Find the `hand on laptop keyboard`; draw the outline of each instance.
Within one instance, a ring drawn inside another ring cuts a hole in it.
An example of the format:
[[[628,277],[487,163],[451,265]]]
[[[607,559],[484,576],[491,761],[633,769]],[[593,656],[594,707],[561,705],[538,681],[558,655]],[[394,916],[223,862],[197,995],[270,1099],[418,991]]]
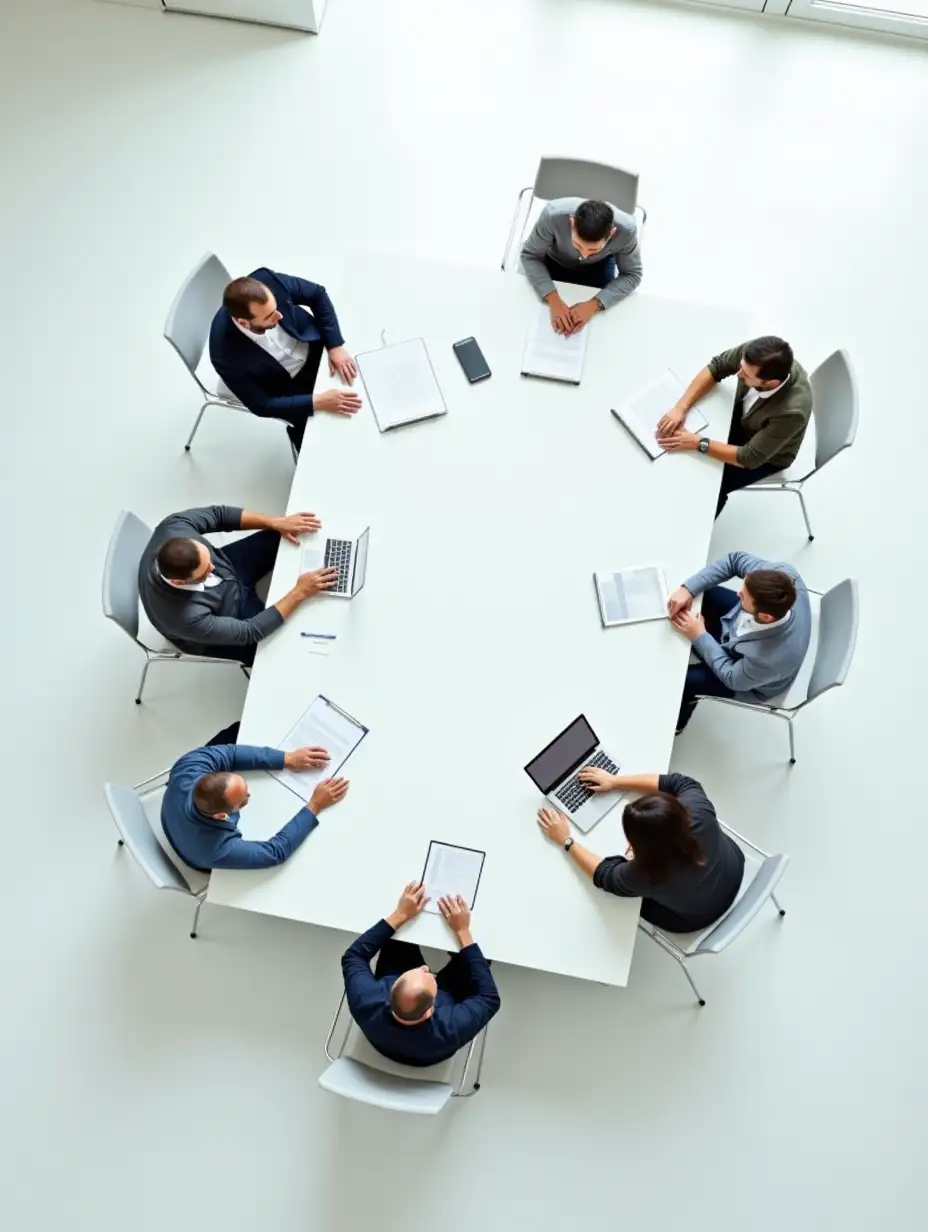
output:
[[[319,592],[331,589],[338,585],[339,579],[338,569],[333,568],[324,568],[301,574],[295,587],[302,592],[302,598],[306,599]]]
[[[598,793],[615,790],[616,786],[614,775],[604,768],[590,764],[584,767],[577,776],[581,784],[591,792]]]

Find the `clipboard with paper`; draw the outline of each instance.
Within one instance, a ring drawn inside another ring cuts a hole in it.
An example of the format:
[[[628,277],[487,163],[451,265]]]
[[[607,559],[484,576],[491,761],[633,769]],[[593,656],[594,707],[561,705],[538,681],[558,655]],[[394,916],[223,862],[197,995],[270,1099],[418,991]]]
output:
[[[308,746],[325,747],[331,759],[324,767],[302,771],[297,771],[286,768],[270,771],[273,777],[305,801],[321,780],[336,776],[367,733],[369,729],[322,694],[316,696],[301,716],[276,747],[285,753]]]

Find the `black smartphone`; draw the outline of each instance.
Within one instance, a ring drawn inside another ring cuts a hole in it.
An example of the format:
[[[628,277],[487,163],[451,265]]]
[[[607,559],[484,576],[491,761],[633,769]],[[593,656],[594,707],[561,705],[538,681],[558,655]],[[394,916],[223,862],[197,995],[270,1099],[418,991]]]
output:
[[[471,384],[491,377],[491,371],[474,337],[468,337],[453,344],[453,349],[461,365],[467,379]]]

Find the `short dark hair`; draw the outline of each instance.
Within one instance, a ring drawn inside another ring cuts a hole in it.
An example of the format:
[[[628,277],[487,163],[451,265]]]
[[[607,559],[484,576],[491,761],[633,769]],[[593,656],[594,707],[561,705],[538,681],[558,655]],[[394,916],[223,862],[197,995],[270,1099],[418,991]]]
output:
[[[575,229],[580,239],[588,243],[597,243],[607,238],[611,229],[615,225],[613,209],[605,202],[598,200],[585,200],[576,210],[573,217]]]
[[[758,379],[785,381],[791,373],[794,360],[792,349],[786,341],[776,336],[762,336],[748,343],[743,351],[743,361],[758,368]]]
[[[676,869],[704,865],[705,858],[698,840],[693,832],[688,811],[676,796],[665,792],[658,792],[641,797],[626,805],[623,814],[623,829],[634,854],[634,864],[648,882],[655,885],[665,881]]]
[[[167,579],[184,581],[192,577],[200,562],[200,557],[195,541],[185,538],[171,538],[164,543],[157,553],[157,564],[162,576]]]
[[[790,611],[796,602],[797,593],[793,579],[785,571],[772,569],[763,569],[750,572],[744,577],[744,583],[754,602],[758,612],[780,619]]]
[[[251,310],[250,306],[252,302],[266,303],[270,294],[269,288],[263,283],[251,277],[244,277],[233,280],[226,286],[223,296],[223,306],[232,317],[251,319]]]
[[[421,1019],[434,1004],[434,995],[424,990],[418,993],[412,1003],[402,1007],[398,1004],[397,988],[400,981],[396,981],[391,990],[391,1008],[395,1017],[401,1021],[408,1023],[414,1023]]]
[[[199,779],[195,786],[193,797],[194,804],[198,811],[207,816],[211,816],[228,810],[226,796],[232,777],[228,772],[213,772],[205,775]]]

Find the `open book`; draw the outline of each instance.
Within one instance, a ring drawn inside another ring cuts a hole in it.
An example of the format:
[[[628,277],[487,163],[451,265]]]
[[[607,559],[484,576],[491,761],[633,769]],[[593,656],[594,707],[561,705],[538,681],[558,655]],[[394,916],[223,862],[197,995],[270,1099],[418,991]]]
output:
[[[638,393],[620,410],[613,409],[612,413],[653,460],[665,452],[656,439],[657,426],[660,420],[675,404],[683,394],[685,387],[669,368],[664,374]],[[694,406],[687,414],[684,425],[689,431],[699,433],[707,427],[708,422],[700,410]]]
[[[587,345],[589,326],[569,336],[556,333],[551,324],[549,308],[544,304],[540,304],[527,340],[521,368],[521,374],[580,384]]]

